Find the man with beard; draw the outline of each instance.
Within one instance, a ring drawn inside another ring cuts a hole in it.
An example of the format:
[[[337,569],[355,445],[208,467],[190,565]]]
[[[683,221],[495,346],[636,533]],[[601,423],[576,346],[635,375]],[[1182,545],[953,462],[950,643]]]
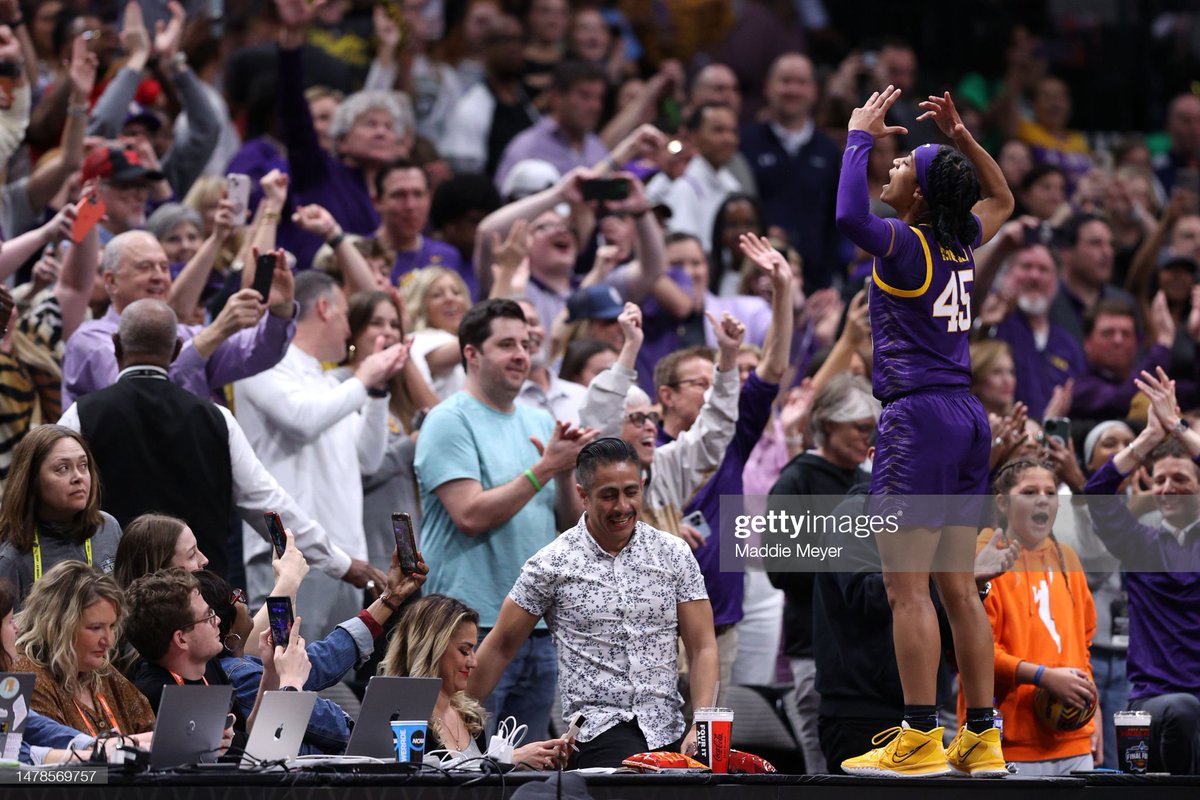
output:
[[[491,299],[470,308],[459,325],[459,340],[466,371],[465,387],[433,408],[423,424],[414,459],[422,501],[422,550],[427,562],[435,565],[426,591],[452,596],[478,610],[481,639],[495,625],[503,599],[518,578],[525,560],[556,538],[555,506],[567,516],[575,510],[569,473],[579,452],[596,434],[553,419],[546,412],[513,402],[529,374],[531,346],[527,322],[520,306],[510,300]],[[491,718],[503,719],[511,715],[527,726],[533,740],[546,739],[556,673],[554,647],[544,626],[525,636],[487,703]]]
[[[1015,299],[1016,307],[989,333],[993,337],[1008,343],[1012,351],[1016,381],[1015,400],[1026,403],[1031,419],[1040,419],[1056,388],[1085,372],[1086,368],[1084,353],[1078,341],[1069,331],[1050,319],[1049,311],[1058,290],[1054,255],[1043,243],[1020,244],[1010,261],[1007,276],[1007,294]],[[1011,247],[1008,237],[1002,237],[1000,247]],[[1023,228],[1017,222],[1016,234],[1023,237]]]

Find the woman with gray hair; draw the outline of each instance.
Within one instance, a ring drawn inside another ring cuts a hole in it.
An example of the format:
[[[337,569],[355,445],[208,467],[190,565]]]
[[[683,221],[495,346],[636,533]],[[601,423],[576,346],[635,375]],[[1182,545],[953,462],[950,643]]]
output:
[[[362,91],[348,97],[336,110],[329,131],[336,152],[332,155],[320,147],[304,92],[303,79],[304,71],[303,46],[317,6],[306,2],[276,2],[282,25],[279,35],[279,81],[280,125],[288,155],[291,199],[298,204],[317,202],[327,208],[346,233],[369,235],[379,226],[379,217],[369,193],[377,169],[408,153],[413,141],[414,119],[410,106],[406,109],[400,93],[381,91]],[[296,255],[300,269],[307,269],[322,242],[318,236],[304,232],[284,214],[276,243]]]

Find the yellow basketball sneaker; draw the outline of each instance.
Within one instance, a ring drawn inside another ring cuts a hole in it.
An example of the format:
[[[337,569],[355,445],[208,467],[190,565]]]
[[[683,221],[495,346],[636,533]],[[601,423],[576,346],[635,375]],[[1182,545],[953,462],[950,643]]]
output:
[[[973,777],[990,778],[1004,777],[1008,775],[1005,760],[1002,753],[1000,731],[994,727],[981,734],[976,734],[963,725],[946,750],[946,757],[952,769],[961,774]]]
[[[913,778],[918,777],[929,778],[955,774],[948,762],[943,744],[944,727],[937,727],[925,733],[911,728],[905,722],[901,725],[885,730],[873,737],[872,744],[886,743],[861,756],[844,760],[840,766],[847,774],[880,777]]]

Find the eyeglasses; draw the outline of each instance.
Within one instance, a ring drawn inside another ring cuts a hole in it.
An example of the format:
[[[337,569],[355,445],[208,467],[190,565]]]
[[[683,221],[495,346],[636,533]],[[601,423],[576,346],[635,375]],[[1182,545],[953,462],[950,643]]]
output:
[[[657,412],[634,412],[627,415],[626,418],[630,423],[637,427],[643,427],[647,420],[652,422],[657,429],[662,420],[661,415]]]
[[[215,626],[218,624],[218,614],[210,609],[209,613],[205,616],[199,619],[194,621],[187,625],[180,628],[179,630],[186,630],[200,624],[209,623]]]
[[[692,378],[678,380],[669,385],[675,388],[679,388],[684,386],[691,385],[697,386],[702,391],[706,391],[712,387],[713,383],[711,379],[707,378]]]
[[[235,605],[239,603],[246,605],[248,605],[248,599],[245,590],[238,588],[234,588],[230,600],[231,604]]]
[[[571,228],[566,224],[562,222],[545,222],[534,226],[530,230],[534,233],[550,235],[554,235],[560,233],[567,233],[571,232]]]

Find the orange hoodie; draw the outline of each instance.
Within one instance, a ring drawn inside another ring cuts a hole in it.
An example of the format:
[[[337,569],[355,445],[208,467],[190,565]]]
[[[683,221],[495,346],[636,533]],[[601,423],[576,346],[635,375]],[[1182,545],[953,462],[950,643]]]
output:
[[[992,582],[992,588],[984,604],[992,626],[995,648],[995,695],[1004,721],[1003,746],[1005,757],[1012,761],[1041,761],[1089,754],[1090,738],[1095,725],[1095,717],[1078,731],[1053,732],[1039,722],[1033,709],[1034,684],[1016,684],[1016,669],[1022,660],[1048,667],[1072,667],[1084,670],[1092,680],[1089,651],[1096,624],[1094,603],[1079,558],[1069,546],[1060,544],[1067,575],[1062,572],[1054,542],[1049,537],[1033,550],[1023,549],[1012,569]],[[978,547],[988,546],[993,530],[984,530],[979,537]],[[959,693],[959,720],[965,719],[965,698]]]

